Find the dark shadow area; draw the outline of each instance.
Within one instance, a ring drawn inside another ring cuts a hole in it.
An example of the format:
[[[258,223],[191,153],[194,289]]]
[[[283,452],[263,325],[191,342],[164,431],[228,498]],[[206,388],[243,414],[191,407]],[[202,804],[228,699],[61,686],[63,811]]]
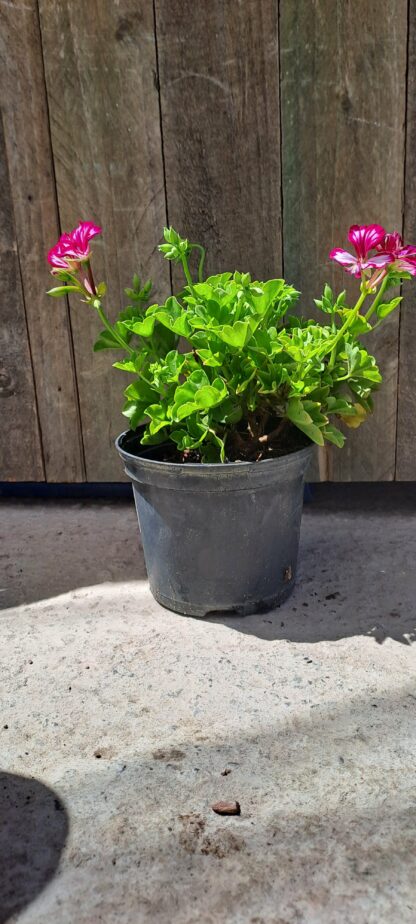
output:
[[[28,482],[0,482],[0,499],[31,500],[42,499],[48,502],[52,500],[69,500],[73,499],[86,500],[124,500],[133,503],[132,487],[130,481],[124,482],[104,482],[96,483],[92,482],[74,483],[50,483]]]
[[[55,792],[36,780],[0,771],[0,924],[6,924],[38,895],[55,874],[69,829],[67,812]]]
[[[359,512],[377,513],[386,516],[397,514],[408,516],[416,515],[416,482],[398,482],[338,483],[324,482],[308,484],[305,499],[308,503],[308,509],[320,512]]]
[[[146,575],[135,508],[132,501],[113,502],[100,500],[78,501],[48,501],[40,500],[1,501],[0,510],[0,609],[54,597],[80,588],[107,583],[114,583],[146,579]]]
[[[412,483],[387,484],[311,485],[311,500],[305,504],[296,585],[292,596],[277,610],[252,616],[214,616],[209,621],[220,622],[238,631],[267,640],[283,639],[296,642],[334,641],[356,635],[372,636],[379,644],[389,637],[408,646],[416,636],[416,485]],[[0,609],[50,598],[85,587],[134,581],[147,581],[134,504],[120,501],[8,501],[1,503],[0,543],[1,547]]]
[[[219,622],[240,632],[266,640],[286,640],[296,642],[334,641],[357,635],[371,636],[380,645],[387,637],[409,646],[416,637],[416,489],[414,484],[370,485],[323,485],[313,485],[312,502],[305,505],[303,518],[296,585],[291,597],[276,610],[244,617],[220,616],[210,617],[208,621]]]

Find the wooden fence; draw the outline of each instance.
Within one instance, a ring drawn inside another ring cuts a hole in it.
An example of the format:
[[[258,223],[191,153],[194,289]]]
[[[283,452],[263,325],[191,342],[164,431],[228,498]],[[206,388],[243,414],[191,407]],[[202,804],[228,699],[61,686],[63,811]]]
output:
[[[49,283],[45,254],[63,229],[69,229],[83,217],[103,225],[104,235],[94,246],[97,275],[109,282],[109,303],[118,308],[134,270],[155,280],[157,297],[166,296],[172,287],[168,265],[156,252],[164,224],[171,223],[184,234],[207,244],[209,269],[242,268],[261,278],[282,273],[302,291],[305,312],[327,280],[344,285],[341,270],[328,266],[329,247],[343,244],[350,223],[379,222],[416,241],[416,0],[196,0],[0,0],[0,43],[2,99],[1,170],[1,388],[2,427],[0,480],[64,482],[121,480],[121,467],[111,442],[125,424],[121,414],[122,373],[109,369],[109,355],[90,351],[98,327],[94,312],[76,302],[69,307],[44,295]],[[374,351],[380,359],[385,382],[371,423],[349,435],[346,449],[323,451],[318,459],[321,479],[348,480],[416,480],[416,419],[413,390],[416,373],[416,296],[408,296],[403,308],[374,337]]]

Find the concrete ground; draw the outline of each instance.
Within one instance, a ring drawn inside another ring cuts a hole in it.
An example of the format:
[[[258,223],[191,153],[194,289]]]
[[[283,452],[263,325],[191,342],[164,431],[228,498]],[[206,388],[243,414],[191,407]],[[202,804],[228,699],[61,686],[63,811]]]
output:
[[[416,920],[416,648],[416,500],[413,488],[392,486],[383,492],[319,490],[304,514],[298,583],[292,598],[278,610],[258,616],[209,621],[181,617],[162,609],[150,596],[138,542],[134,507],[126,502],[3,502],[0,509],[2,548],[0,775],[0,924],[333,924],[413,924]],[[211,810],[212,802],[231,799],[241,802],[241,817],[220,817]]]

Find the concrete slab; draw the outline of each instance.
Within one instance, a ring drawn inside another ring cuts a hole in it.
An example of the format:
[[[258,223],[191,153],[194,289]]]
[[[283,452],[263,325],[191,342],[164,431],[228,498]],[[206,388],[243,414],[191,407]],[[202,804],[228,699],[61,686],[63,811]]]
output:
[[[1,507],[2,559],[0,777],[0,924],[195,924],[414,924],[416,917],[416,691],[415,672],[416,510],[413,496],[369,504],[366,495],[337,502],[321,493],[306,509],[303,522],[299,582],[293,597],[277,611],[243,619],[203,621],[170,614],[151,599],[138,543],[134,508],[123,503],[2,503]],[[233,799],[241,802],[241,817],[220,818],[211,811],[212,802]]]

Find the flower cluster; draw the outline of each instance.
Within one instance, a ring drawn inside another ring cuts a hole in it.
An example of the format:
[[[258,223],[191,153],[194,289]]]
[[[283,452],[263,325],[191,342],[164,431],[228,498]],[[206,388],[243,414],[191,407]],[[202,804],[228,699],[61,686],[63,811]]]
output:
[[[367,273],[370,274],[372,269],[376,269],[372,283],[374,285],[381,281],[386,274],[392,270],[399,273],[406,272],[413,276],[416,276],[416,245],[404,245],[401,235],[397,232],[387,233],[383,227],[377,224],[370,225],[354,225],[349,228],[348,238],[355,250],[355,255],[338,247],[330,251],[329,258],[341,264],[346,271],[358,278]]]

